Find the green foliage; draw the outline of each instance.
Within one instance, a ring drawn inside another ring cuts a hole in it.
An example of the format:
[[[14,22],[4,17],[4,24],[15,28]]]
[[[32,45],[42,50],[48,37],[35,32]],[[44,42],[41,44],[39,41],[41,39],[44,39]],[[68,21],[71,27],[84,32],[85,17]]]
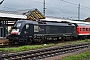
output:
[[[90,56],[90,51],[86,51],[86,52],[76,55],[72,55],[72,56],[65,57],[59,60],[86,60],[86,58]]]
[[[90,42],[90,40],[88,39],[84,40],[74,41],[65,42],[56,44],[51,43],[49,44],[35,45],[29,45],[17,47],[4,48],[0,48],[0,51],[9,52],[18,52],[22,51],[33,50],[43,48],[54,46],[63,46],[67,45],[76,44],[87,42]]]
[[[24,51],[37,49],[42,48],[53,46],[55,45],[53,44],[49,44],[45,45],[29,45],[17,47],[9,48],[0,48],[0,51],[9,52],[15,52]]]
[[[57,46],[63,46],[67,45],[78,44],[88,42],[90,42],[90,39],[86,39],[84,40],[72,41],[61,43],[57,44]]]

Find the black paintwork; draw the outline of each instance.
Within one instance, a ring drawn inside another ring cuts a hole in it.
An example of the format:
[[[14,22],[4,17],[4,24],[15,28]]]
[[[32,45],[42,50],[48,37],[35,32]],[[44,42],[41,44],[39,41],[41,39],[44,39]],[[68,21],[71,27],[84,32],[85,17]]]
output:
[[[19,30],[20,34],[18,35],[14,35],[10,34],[6,37],[10,40],[13,41],[26,41],[30,39],[31,39],[42,38],[40,39],[50,37],[52,37],[50,38],[57,37],[69,36],[73,36],[76,37],[77,36],[76,32],[76,28],[75,24],[66,23],[62,22],[61,23],[59,22],[60,23],[52,22],[38,22],[30,20],[19,20],[15,23],[14,27],[15,27],[17,23],[22,23],[20,27],[18,27],[16,28],[21,30]],[[26,28],[26,25],[29,25],[29,27],[27,26],[29,28]]]

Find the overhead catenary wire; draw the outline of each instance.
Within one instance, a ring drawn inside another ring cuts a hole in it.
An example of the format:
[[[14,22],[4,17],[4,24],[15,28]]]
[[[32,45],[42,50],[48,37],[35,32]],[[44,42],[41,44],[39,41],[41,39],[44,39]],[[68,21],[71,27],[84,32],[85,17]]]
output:
[[[13,9],[18,10],[22,10],[19,8],[10,7],[4,6],[0,6],[3,8]],[[70,2],[69,2],[62,0],[60,0],[71,4],[78,5]],[[66,6],[60,5],[61,8],[62,7],[70,7],[72,6]],[[52,5],[57,6],[60,6],[58,4],[52,4]],[[43,2],[36,1],[34,0],[34,2],[41,3]],[[86,11],[87,10],[81,7],[82,10]],[[51,5],[51,4],[52,3],[47,3],[46,1],[46,5],[49,4]],[[74,7],[76,6],[72,7],[73,9]],[[84,6],[83,6],[83,7],[87,8]],[[77,8],[77,6],[75,7]],[[25,0],[23,0],[23,1],[24,1]]]
[[[77,5],[78,6],[78,4],[72,3],[73,2],[65,1],[65,0],[59,0],[70,4]],[[12,7],[7,7],[6,6],[2,8],[10,8],[10,9],[16,9],[16,10],[20,10],[20,9],[17,9]],[[89,7],[86,7],[81,5],[81,8],[87,8],[87,9],[90,9]],[[36,1],[36,0],[33,0],[34,2],[37,2],[37,3],[43,3],[44,2]],[[56,5],[56,4],[54,4],[55,6],[59,6],[58,4]],[[51,3],[46,3],[46,4],[51,4]],[[62,6],[61,4],[60,6],[65,7],[65,6]],[[24,0],[23,0],[24,1]],[[28,1],[29,1],[29,0]],[[67,7],[67,6],[66,7]]]
[[[59,0],[67,3],[69,3],[74,5],[78,5],[77,6],[79,5],[71,2],[70,2],[63,0]],[[3,8],[13,9],[20,10],[20,9],[12,7],[8,7],[4,6]],[[43,2],[33,0],[33,1],[38,3],[42,3]],[[81,6],[82,9],[82,7],[86,8],[90,9],[90,8],[83,6]],[[52,5],[59,6],[58,4],[54,4]],[[61,7],[65,7],[66,6],[60,5]],[[52,3],[47,3],[46,1],[46,4],[50,4]],[[68,7],[67,5],[66,7]],[[84,8],[83,10],[85,10]],[[23,1],[24,1],[25,0],[23,0]],[[69,7],[70,7],[70,6],[69,5]]]
[[[59,0],[70,4],[77,5],[78,5],[78,20],[80,20],[81,11],[79,10],[84,10],[87,11],[84,9],[90,9],[89,7],[83,6],[79,3],[80,4],[76,4],[65,0]]]
[[[59,8],[58,7],[59,6],[55,4],[49,3],[46,2],[46,6],[47,7],[47,5],[48,5],[49,9],[50,8],[54,8],[53,7],[57,10],[61,11],[61,9],[64,13],[65,11],[65,15],[70,13],[70,11],[73,15],[74,12],[72,11],[66,10]],[[43,1],[39,1],[33,0],[33,1],[41,4],[42,3],[44,2]],[[63,15],[59,13],[58,13],[58,15]],[[48,9],[48,8],[46,8],[45,9],[49,10]],[[48,4],[50,4],[49,6]],[[28,1],[29,1],[30,0],[28,0]],[[42,5],[43,5],[44,4],[42,4]],[[62,7],[63,7],[63,6],[62,5]],[[67,18],[67,17],[66,16],[66,18]],[[56,6],[57,6],[57,7],[56,7]]]
[[[77,5],[79,5],[65,0],[59,0],[70,4]],[[80,6],[84,8],[90,9],[90,8],[82,5]]]
[[[67,3],[69,3],[75,5],[74,7],[70,6],[67,6],[63,5],[65,6],[61,5],[60,6],[60,7],[69,7],[74,8],[78,8],[78,4],[77,4],[70,2],[63,0],[59,0]],[[89,7],[82,6],[80,3],[80,9],[81,9],[85,11],[87,10],[84,8],[90,9]],[[49,4],[50,4],[49,7],[50,5],[53,6],[51,5],[55,6],[59,6],[58,4],[47,3],[46,1],[46,5]],[[42,3],[42,2],[34,0],[34,2]]]
[[[65,12],[70,13],[70,12],[73,13],[75,12],[67,10],[65,10],[57,7],[60,6],[55,4],[49,3],[46,2],[46,8],[47,6],[47,4],[49,8],[53,8],[53,7],[57,9],[57,10],[61,10]],[[41,3],[43,2],[39,2],[34,0],[36,2]],[[61,5],[60,5],[62,7],[66,7]],[[50,5],[49,6],[49,4],[50,4]],[[48,9],[48,8],[47,8],[47,9]]]

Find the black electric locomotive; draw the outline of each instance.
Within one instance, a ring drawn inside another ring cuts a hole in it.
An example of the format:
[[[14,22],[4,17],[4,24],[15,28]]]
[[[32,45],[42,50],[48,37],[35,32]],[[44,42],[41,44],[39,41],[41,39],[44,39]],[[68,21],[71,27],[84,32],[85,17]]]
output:
[[[77,37],[76,30],[76,26],[74,24],[63,22],[58,22],[60,23],[56,22],[48,22],[42,21],[44,22],[38,22],[30,20],[18,20],[14,25],[11,30],[8,36],[6,37],[8,38],[10,42],[23,42],[29,44],[31,44],[33,41],[42,43],[47,40],[53,40],[66,39],[70,39],[74,37]]]

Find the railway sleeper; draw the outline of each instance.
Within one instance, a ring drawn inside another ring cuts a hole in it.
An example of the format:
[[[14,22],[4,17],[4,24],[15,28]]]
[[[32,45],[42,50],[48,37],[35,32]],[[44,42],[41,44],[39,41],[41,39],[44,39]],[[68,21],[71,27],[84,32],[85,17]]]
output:
[[[30,53],[23,52],[19,52],[17,54],[20,56],[22,56]]]
[[[42,56],[38,56],[38,59],[42,59],[43,57]]]
[[[47,57],[53,57],[49,54],[47,54]]]
[[[88,47],[85,46],[79,46],[79,49],[86,48]]]
[[[46,55],[42,55],[42,58],[46,58],[47,56]]]
[[[32,55],[22,55],[20,56],[22,59],[34,57],[37,55],[33,54],[30,54]]]
[[[51,54],[51,52],[44,52],[44,54]]]
[[[7,59],[8,57],[8,55],[4,54],[6,55],[3,54],[0,58],[1,59]]]
[[[36,56],[31,57],[31,55],[27,55],[25,56],[20,57],[23,59],[31,58],[30,59]]]
[[[38,60],[37,57],[33,57],[33,58],[30,59],[32,60]]]
[[[57,56],[60,54],[58,52],[54,54]]]
[[[22,58],[20,57],[13,57],[15,58],[11,57],[10,60],[22,60]]]

